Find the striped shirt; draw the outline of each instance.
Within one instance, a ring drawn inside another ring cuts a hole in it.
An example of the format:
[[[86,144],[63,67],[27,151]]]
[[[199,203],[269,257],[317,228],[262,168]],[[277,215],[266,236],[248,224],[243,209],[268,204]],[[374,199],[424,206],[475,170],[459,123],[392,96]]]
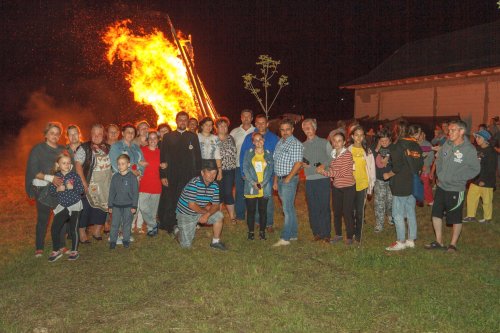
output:
[[[354,163],[353,158],[351,152],[344,148],[343,148],[339,155],[340,156],[336,156],[336,150],[332,150],[332,159],[329,170],[324,170],[322,174],[325,176],[333,178],[333,183],[334,187],[338,188],[342,188],[351,186],[355,185],[355,180],[353,172],[353,167]]]
[[[219,187],[216,182],[212,182],[207,186],[200,175],[192,179],[188,183],[184,188],[180,196],[177,206],[176,213],[184,214],[189,215],[198,215],[198,213],[189,208],[189,202],[193,202],[202,208],[204,208],[210,203],[215,204],[219,204]]]
[[[291,172],[293,167],[296,162],[302,162],[303,158],[303,152],[304,148],[302,143],[293,136],[289,136],[286,140],[280,139],[276,146],[273,156],[275,162],[274,169],[276,175],[281,177],[282,176],[287,176]]]

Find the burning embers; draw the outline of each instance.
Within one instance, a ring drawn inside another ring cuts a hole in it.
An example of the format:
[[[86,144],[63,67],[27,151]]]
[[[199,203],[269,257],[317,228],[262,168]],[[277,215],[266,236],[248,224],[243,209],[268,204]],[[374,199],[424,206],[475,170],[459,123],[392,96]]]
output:
[[[208,112],[202,107],[207,105],[210,101],[192,66],[192,60],[187,58],[186,46],[181,43],[174,34],[174,40],[175,44],[169,41],[162,32],[156,29],[151,34],[134,34],[129,28],[130,20],[124,20],[109,26],[102,40],[108,45],[107,58],[111,65],[117,59],[126,64],[129,71],[125,78],[130,82],[130,89],[133,93],[135,101],[152,106],[158,116],[158,123],[167,122],[174,126],[176,113],[183,110],[196,117],[207,115],[215,116],[215,110]],[[197,83],[200,87],[202,94],[197,91]]]

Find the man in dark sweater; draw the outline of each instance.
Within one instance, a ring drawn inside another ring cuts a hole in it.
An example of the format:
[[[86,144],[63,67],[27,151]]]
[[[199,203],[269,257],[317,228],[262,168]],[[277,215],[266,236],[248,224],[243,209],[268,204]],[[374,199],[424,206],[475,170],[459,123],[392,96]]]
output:
[[[480,160],[480,173],[470,185],[467,197],[467,217],[464,218],[462,222],[476,222],[476,211],[479,203],[479,199],[482,199],[483,205],[483,219],[479,220],[480,223],[487,223],[491,221],[493,208],[493,192],[496,186],[497,153],[491,145],[489,141],[491,137],[490,133],[485,130],[480,130],[473,135],[478,145],[477,150],[478,159]]]
[[[160,217],[160,223],[159,228],[172,234],[177,223],[176,218],[176,207],[181,193],[184,187],[192,178],[200,175],[201,169],[201,152],[198,137],[195,133],[190,132],[186,129],[189,117],[187,113],[182,111],[177,114],[176,118],[177,128],[175,131],[165,134],[161,144],[160,157],[161,163],[166,163],[167,168],[159,170],[162,184],[162,193],[160,199],[160,206],[163,206],[163,213]]]

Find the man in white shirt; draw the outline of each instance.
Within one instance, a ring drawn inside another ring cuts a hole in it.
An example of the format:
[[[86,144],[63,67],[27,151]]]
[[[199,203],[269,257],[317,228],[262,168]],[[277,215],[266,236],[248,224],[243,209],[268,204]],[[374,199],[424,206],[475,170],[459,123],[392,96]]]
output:
[[[245,138],[247,134],[254,132],[255,128],[252,124],[253,118],[253,111],[249,109],[245,109],[241,111],[241,120],[242,124],[238,127],[234,128],[229,134],[234,138],[237,150],[237,155],[236,162],[237,164],[235,180],[235,186],[236,190],[235,197],[235,208],[236,218],[239,220],[245,221],[245,211],[246,209],[244,196],[243,192],[244,182],[242,178],[240,167],[240,157],[241,147]]]

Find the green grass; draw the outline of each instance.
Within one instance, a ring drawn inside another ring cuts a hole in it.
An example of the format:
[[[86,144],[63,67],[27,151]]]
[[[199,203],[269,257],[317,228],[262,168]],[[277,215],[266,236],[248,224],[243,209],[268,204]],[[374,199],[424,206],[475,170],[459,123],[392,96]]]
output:
[[[60,260],[54,263],[33,257],[35,208],[24,199],[21,176],[6,173],[0,193],[0,332],[13,332],[276,332],[499,332],[500,328],[499,220],[489,225],[467,224],[464,228],[457,255],[422,250],[423,243],[433,239],[429,208],[418,208],[419,238],[416,249],[390,254],[383,249],[395,239],[394,227],[387,227],[382,234],[373,234],[373,215],[372,202],[366,207],[367,223],[364,230],[365,240],[362,248],[312,243],[304,200],[304,184],[300,185],[297,201],[300,222],[299,241],[286,248],[271,248],[272,243],[279,238],[279,233],[272,234],[268,241],[247,241],[245,225],[226,225],[222,236],[231,251],[224,253],[209,249],[210,229],[203,228],[197,232],[195,243],[191,250],[181,250],[171,238],[163,234],[153,240],[140,235],[130,249],[108,250],[105,241],[81,248],[81,258],[75,262]],[[283,224],[278,208],[276,214],[278,229]],[[50,237],[47,233],[46,256],[50,248]],[[500,209],[500,201],[495,197],[495,210]],[[451,231],[448,227],[445,234],[449,241]]]

